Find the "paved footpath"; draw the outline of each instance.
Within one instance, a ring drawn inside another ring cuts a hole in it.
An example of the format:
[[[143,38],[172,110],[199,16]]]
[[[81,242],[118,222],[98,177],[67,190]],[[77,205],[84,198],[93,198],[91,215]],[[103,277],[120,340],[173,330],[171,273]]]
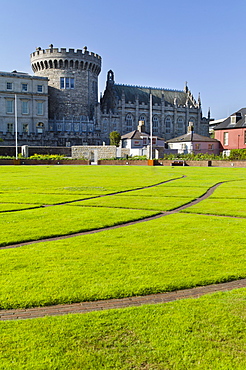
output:
[[[246,287],[246,279],[243,279],[225,283],[216,284],[171,292],[167,293],[162,293],[149,295],[118,299],[103,300],[91,302],[87,302],[41,307],[27,309],[9,310],[0,310],[0,320],[8,320],[29,319],[48,316],[54,316],[77,313],[86,313],[94,311],[99,311],[103,310],[124,308],[136,306],[140,306],[146,304],[153,304],[164,303],[182,299],[192,298],[196,298],[209,293],[228,291],[234,289]]]

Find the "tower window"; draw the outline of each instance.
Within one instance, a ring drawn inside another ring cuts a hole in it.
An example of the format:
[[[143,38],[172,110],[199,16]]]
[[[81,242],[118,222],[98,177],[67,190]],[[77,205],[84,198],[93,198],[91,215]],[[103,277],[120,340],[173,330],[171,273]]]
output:
[[[61,77],[60,80],[60,88],[63,89],[74,89],[75,85],[75,83],[74,78],[66,77]]]

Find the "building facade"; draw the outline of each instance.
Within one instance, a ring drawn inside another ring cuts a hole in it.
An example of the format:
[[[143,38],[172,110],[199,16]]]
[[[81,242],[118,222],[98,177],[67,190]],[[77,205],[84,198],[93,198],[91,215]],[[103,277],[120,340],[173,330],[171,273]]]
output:
[[[161,137],[167,140],[186,133],[189,123],[192,123],[196,132],[205,136],[209,136],[209,131],[208,127],[209,119],[202,117],[201,101],[199,96],[197,102],[194,98],[191,92],[186,85],[184,90],[171,90],[147,87],[123,85],[115,83],[113,71],[108,71],[106,88],[100,102],[100,109],[98,109],[98,115],[97,119],[100,123],[101,129],[101,136],[104,141],[108,142],[109,133],[116,130],[123,134],[137,129],[139,121],[144,122],[146,132],[150,133],[150,118],[152,115],[152,124],[153,134]],[[150,112],[150,93],[152,96],[152,112]]]
[[[14,117],[14,98],[17,94],[18,124],[18,133],[21,145],[40,145],[61,146],[84,145],[99,145],[103,143],[109,143],[110,132],[116,130],[122,135],[137,129],[139,121],[144,122],[146,132],[150,134],[150,120],[152,116],[153,135],[161,137],[167,140],[185,133],[191,121],[197,133],[208,136],[208,119],[202,117],[201,101],[199,96],[197,102],[187,86],[182,90],[172,90],[115,84],[113,71],[108,71],[106,87],[99,104],[98,99],[98,79],[101,69],[101,57],[97,54],[88,51],[86,47],[79,49],[54,48],[52,44],[46,49],[37,48],[30,56],[34,76],[22,73],[2,73],[0,85],[0,129],[5,145],[12,145],[14,141],[13,131]],[[152,95],[153,101],[152,109],[150,109],[150,95]],[[27,86],[25,91],[23,85]]]
[[[40,135],[48,130],[48,79],[44,77],[31,76],[25,73],[15,71],[11,73],[0,72],[0,137],[6,142],[13,140],[16,122],[17,119],[18,131],[19,136],[25,141],[29,141],[33,139],[40,141]]]
[[[242,108],[225,119],[218,125],[214,129],[215,139],[219,140],[221,144],[221,151],[226,155],[230,155],[230,150],[235,149],[246,149],[246,108]]]

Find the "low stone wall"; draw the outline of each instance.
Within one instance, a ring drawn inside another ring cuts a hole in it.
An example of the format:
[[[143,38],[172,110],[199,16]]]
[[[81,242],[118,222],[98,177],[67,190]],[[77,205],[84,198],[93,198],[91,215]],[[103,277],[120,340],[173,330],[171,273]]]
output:
[[[85,158],[93,161],[105,159],[109,159],[119,157],[124,157],[130,154],[130,150],[126,148],[117,148],[116,146],[108,145],[104,145],[102,146],[72,146],[72,158]]]
[[[0,159],[0,165],[90,165],[90,161],[84,160],[44,160],[26,159],[22,159],[14,160],[16,159],[11,159],[3,160],[5,159]]]
[[[125,159],[127,160],[100,160],[98,161],[98,165],[148,165],[148,160],[129,160]]]

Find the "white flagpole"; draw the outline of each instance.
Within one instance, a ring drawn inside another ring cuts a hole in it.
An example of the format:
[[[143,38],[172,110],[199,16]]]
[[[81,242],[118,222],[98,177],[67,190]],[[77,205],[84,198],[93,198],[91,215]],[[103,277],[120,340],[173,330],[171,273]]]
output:
[[[18,158],[18,150],[17,135],[18,124],[17,117],[17,97],[15,93],[15,135],[16,151],[16,161]]]
[[[153,134],[152,123],[152,95],[150,92],[150,158],[152,161],[153,157],[153,149],[152,140],[153,142],[152,138]]]

